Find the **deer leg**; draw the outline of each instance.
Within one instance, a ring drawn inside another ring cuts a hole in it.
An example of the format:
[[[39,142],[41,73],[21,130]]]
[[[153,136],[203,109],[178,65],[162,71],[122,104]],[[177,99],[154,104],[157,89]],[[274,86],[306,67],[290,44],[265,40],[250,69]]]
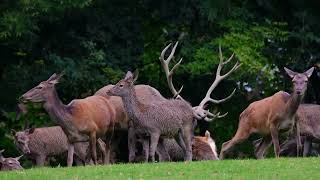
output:
[[[255,152],[255,155],[257,159],[260,159],[265,158],[265,154],[267,149],[271,146],[272,142],[272,141],[270,136],[266,136],[262,138],[262,140],[258,146]]]
[[[101,139],[100,138],[96,141],[98,142],[98,146],[102,154],[103,159],[103,163],[106,164],[110,163],[109,162],[108,155],[108,147],[106,143]]]
[[[159,161],[161,162],[166,161],[170,161],[170,156],[167,151],[164,144],[164,140],[161,138],[160,137],[159,142],[157,147],[157,151],[156,151],[159,157]]]
[[[68,151],[67,164],[68,167],[71,167],[73,163],[74,153],[74,144],[69,143],[68,147]]]
[[[97,164],[97,160],[96,145],[96,132],[94,131],[90,133],[90,142],[91,158],[92,158],[95,165]]]
[[[151,132],[150,139],[150,158],[152,162],[155,162],[155,153],[158,143],[160,135],[160,133],[156,132],[152,133]]]
[[[184,139],[183,143],[184,141],[186,152],[185,150],[184,159],[186,161],[192,161],[192,127],[184,127],[182,137],[183,135],[183,141]]]
[[[141,138],[142,140],[143,153],[145,162],[148,162],[149,156],[150,146],[149,139],[147,138]]]
[[[275,157],[278,158],[279,158],[280,148],[278,136],[278,130],[277,126],[273,125],[272,124],[270,128],[272,140],[274,147]]]
[[[310,151],[312,147],[312,141],[310,137],[306,136],[304,143],[303,152],[303,157],[306,157],[310,155]]]
[[[46,157],[47,156],[41,155],[40,155],[36,157],[36,165],[42,167],[40,166],[44,166],[45,161]]]
[[[247,139],[250,135],[251,133],[250,129],[246,128],[248,126],[244,125],[241,125],[242,121],[240,119],[240,124],[235,136],[230,140],[226,142],[223,143],[221,148],[220,155],[220,159],[224,159],[225,154],[229,152],[234,146],[242,142]]]
[[[183,132],[180,131],[179,133],[175,138],[176,141],[181,148],[183,152],[184,156],[186,153],[186,146],[183,139]]]
[[[129,125],[128,134],[128,144],[129,156],[128,158],[129,162],[133,162],[135,160],[136,152],[136,136],[134,130],[134,128],[133,127]]]

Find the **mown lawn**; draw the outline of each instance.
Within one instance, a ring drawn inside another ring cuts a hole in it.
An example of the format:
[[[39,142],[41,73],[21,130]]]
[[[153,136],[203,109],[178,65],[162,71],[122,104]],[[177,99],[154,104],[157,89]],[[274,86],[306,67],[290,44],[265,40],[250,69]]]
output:
[[[35,168],[21,171],[9,172],[0,172],[0,179],[16,179],[20,180],[29,179],[57,179],[61,180],[70,179],[214,179],[291,179],[320,179],[320,158],[282,158],[278,159],[254,160],[234,160],[214,161],[192,162],[186,163],[182,162],[178,163],[130,164],[123,164],[100,166],[72,167],[73,168]]]

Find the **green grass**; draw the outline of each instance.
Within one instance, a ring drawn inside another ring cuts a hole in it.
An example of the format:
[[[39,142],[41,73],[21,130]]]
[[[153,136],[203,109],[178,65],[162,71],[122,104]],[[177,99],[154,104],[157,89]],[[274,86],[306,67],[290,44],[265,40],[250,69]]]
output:
[[[100,166],[72,167],[73,168],[36,168],[20,171],[0,172],[0,179],[17,179],[21,180],[28,179],[56,179],[60,180],[71,179],[214,179],[291,179],[320,179],[320,158],[282,158],[278,159],[252,160],[234,160],[214,161],[169,163],[127,164],[123,164]]]

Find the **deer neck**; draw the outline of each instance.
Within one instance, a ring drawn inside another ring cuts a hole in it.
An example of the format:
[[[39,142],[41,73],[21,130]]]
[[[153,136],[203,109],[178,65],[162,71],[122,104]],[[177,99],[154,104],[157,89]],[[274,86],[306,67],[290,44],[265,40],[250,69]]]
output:
[[[81,141],[83,141],[79,139],[81,139],[78,131],[72,120],[72,115],[70,111],[68,110],[67,106],[63,104],[59,98],[57,93],[55,89],[52,89],[48,94],[46,102],[44,104],[44,108],[48,113],[51,119],[61,127],[67,136],[70,142]]]
[[[289,117],[293,117],[296,113],[298,109],[299,105],[300,105],[303,98],[303,95],[299,95],[295,92],[293,92],[292,96],[291,96],[286,104],[286,113]]]
[[[140,116],[141,112],[144,107],[145,106],[141,103],[139,101],[136,95],[136,93],[133,87],[132,87],[127,95],[126,95],[122,97],[123,102],[125,111],[126,111],[130,119],[134,121],[135,122],[137,121],[139,116]]]

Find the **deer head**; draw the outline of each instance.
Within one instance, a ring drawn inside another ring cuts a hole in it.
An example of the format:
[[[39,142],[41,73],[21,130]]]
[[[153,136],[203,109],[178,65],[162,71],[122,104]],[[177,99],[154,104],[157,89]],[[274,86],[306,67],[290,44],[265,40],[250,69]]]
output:
[[[12,134],[14,135],[15,140],[14,144],[15,143],[19,150],[20,150],[25,154],[30,154],[29,143],[29,135],[33,133],[35,129],[36,128],[29,128],[31,129],[27,129],[23,131],[17,132],[14,130],[12,130]]]
[[[48,80],[44,81],[43,81],[38,85],[27,92],[20,97],[20,101],[25,102],[42,102],[46,101],[49,95],[49,93],[53,91],[54,89],[55,84],[57,84],[62,75],[62,74],[57,75],[55,72]]]
[[[314,67],[311,68],[303,73],[298,73],[291,70],[285,67],[284,68],[285,70],[288,75],[292,78],[293,88],[293,93],[297,93],[295,94],[303,96],[307,88],[308,80],[311,76],[314,70]]]
[[[137,70],[134,74],[129,71],[128,71],[125,76],[124,79],[120,80],[114,87],[110,89],[107,93],[108,96],[118,96],[122,97],[129,93],[130,89],[133,89],[134,87],[134,82],[137,80],[138,76],[138,72]]]
[[[2,154],[4,151],[5,150],[1,150],[0,153],[0,166],[1,170],[16,170],[23,169],[23,168],[20,164],[19,160],[23,155],[20,156],[15,158],[8,157],[10,158],[4,158],[2,155]]]
[[[208,102],[210,102],[216,104],[222,103],[231,98],[234,94],[236,89],[234,89],[232,93],[228,96],[222,99],[218,100],[214,99],[210,97],[212,92],[222,80],[229,76],[232,72],[236,71],[241,65],[239,62],[236,62],[234,66],[226,73],[222,75],[221,76],[221,71],[224,65],[228,63],[233,59],[234,55],[233,53],[225,62],[222,54],[221,47],[220,45],[219,48],[219,56],[220,60],[216,73],[214,82],[212,84],[208,90],[205,97],[204,98],[197,107],[193,107],[195,119],[202,119],[206,121],[212,121],[213,119],[225,117],[228,114],[226,113],[222,115],[221,116],[219,111],[217,114],[214,114],[205,109]],[[172,49],[170,54],[166,60],[164,56],[165,56],[166,51],[171,47],[171,44],[170,44],[164,48],[159,58],[160,61],[165,73],[170,90],[176,99],[184,99],[179,95],[183,88],[183,86],[177,91],[174,86],[172,80],[173,75],[174,73],[180,65],[182,61],[182,57],[177,64],[176,63],[170,71],[169,66],[170,61],[174,58],[174,55],[178,42],[176,42]]]

